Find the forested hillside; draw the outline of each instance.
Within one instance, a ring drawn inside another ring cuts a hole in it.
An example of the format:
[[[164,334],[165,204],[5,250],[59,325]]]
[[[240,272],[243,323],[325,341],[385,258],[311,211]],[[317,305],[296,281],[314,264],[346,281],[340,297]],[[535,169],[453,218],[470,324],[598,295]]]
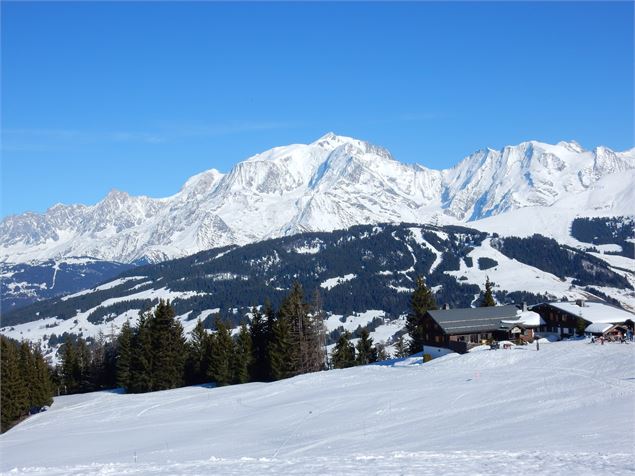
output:
[[[632,305],[630,274],[582,251],[560,245],[553,240],[538,235],[528,238],[504,238],[462,227],[441,227],[403,224],[396,225],[359,226],[328,233],[308,233],[237,247],[218,248],[180,259],[134,268],[100,286],[2,314],[2,332],[17,339],[25,338],[54,346],[63,343],[67,336],[96,337],[98,333],[111,334],[119,330],[126,320],[136,320],[140,312],[155,306],[160,299],[169,300],[184,327],[190,332],[198,318],[206,328],[214,328],[216,317],[220,317],[231,329],[247,321],[246,313],[268,301],[277,309],[296,281],[310,297],[318,290],[325,315],[342,316],[341,324],[349,316],[372,331],[384,319],[395,319],[407,312],[409,298],[418,276],[423,276],[438,304],[466,308],[479,302],[482,287],[489,278],[494,296],[499,304],[526,302],[530,304],[547,300],[596,296],[615,304]],[[336,342],[342,330],[329,335],[330,342]],[[329,328],[330,333],[340,327],[336,318]],[[346,328],[358,336],[357,324]],[[369,312],[367,320],[357,317]]]

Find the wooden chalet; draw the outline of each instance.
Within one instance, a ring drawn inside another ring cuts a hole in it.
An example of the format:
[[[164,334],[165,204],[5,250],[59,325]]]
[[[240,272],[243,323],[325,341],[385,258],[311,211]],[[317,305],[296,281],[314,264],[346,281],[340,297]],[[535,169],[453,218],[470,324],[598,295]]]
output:
[[[585,328],[585,335],[589,336],[598,337],[603,337],[609,340],[617,340],[626,335],[629,329],[624,325],[613,324],[607,323],[593,323]]]
[[[634,314],[603,302],[591,302],[583,300],[578,300],[574,302],[569,301],[544,303],[533,306],[532,310],[540,315],[544,323],[537,331],[543,336],[554,336],[560,338],[579,336],[586,334],[601,335],[596,333],[601,328],[603,333],[608,331],[610,326],[620,325],[625,329],[633,330],[635,318]],[[591,328],[587,331],[592,324],[598,324]]]
[[[459,353],[465,353],[471,348],[492,340],[505,340],[513,337],[512,330],[516,332],[524,332],[529,327],[535,327],[524,322],[521,316],[534,313],[515,305],[453,309],[448,308],[428,311],[424,317],[424,344],[440,347],[445,347]],[[534,321],[539,320],[539,316],[535,315]]]

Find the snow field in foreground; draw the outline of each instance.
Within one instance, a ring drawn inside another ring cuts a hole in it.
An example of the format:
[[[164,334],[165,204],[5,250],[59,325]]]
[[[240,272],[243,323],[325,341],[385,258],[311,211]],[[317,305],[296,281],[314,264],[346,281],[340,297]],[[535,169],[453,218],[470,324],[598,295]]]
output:
[[[424,364],[362,367],[305,375],[274,383],[255,383],[221,388],[195,387],[138,395],[103,392],[57,398],[50,410],[32,417],[0,437],[0,470],[8,474],[251,474],[447,474],[461,472],[479,474],[635,474],[635,344],[592,345],[580,340],[541,345],[540,352],[531,347],[445,356]]]

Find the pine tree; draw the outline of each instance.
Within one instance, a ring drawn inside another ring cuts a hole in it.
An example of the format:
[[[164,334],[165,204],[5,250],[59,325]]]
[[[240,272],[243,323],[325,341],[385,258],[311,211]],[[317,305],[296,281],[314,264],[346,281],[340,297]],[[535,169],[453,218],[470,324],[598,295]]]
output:
[[[217,318],[216,321],[216,332],[212,338],[212,349],[210,371],[210,377],[220,386],[231,384],[233,377],[234,343],[227,325]]]
[[[20,418],[25,415],[28,409],[28,395],[24,380],[21,378],[20,371],[19,352],[17,346],[11,341],[3,336],[0,336],[0,376],[1,380],[0,391],[0,431],[4,432],[10,428]]]
[[[51,405],[53,401],[53,389],[50,369],[43,356],[39,348],[36,347],[32,349],[33,356],[35,380],[33,385],[32,396],[32,405],[39,408],[40,407]]]
[[[485,290],[479,307],[488,307],[497,306],[493,296],[492,285],[490,281],[488,276],[486,277]]]
[[[52,387],[50,377],[50,371],[39,349],[23,340],[19,347],[19,374],[25,388],[25,394],[27,401],[26,409],[38,409],[46,405],[50,405],[52,401]]]
[[[311,305],[311,314],[309,317],[309,323],[311,330],[310,334],[309,357],[309,366],[308,371],[316,371],[323,370],[326,366],[326,333],[327,329],[324,322],[325,316],[322,306],[322,299],[318,288],[316,288],[313,295],[313,299]]]
[[[82,337],[78,337],[75,348],[77,364],[75,368],[75,373],[74,377],[77,385],[75,392],[86,392],[94,390],[92,379],[91,371],[92,355],[87,343]]]
[[[62,347],[61,360],[61,371],[60,371],[62,383],[64,389],[64,393],[67,394],[76,392],[79,386],[80,367],[75,346],[69,337],[68,337]]]
[[[373,339],[369,337],[369,333],[367,328],[363,328],[360,333],[360,336],[356,346],[357,353],[356,360],[357,365],[365,365],[369,363],[375,362],[377,358],[375,351],[373,347]]]
[[[391,358],[389,353],[388,353],[384,344],[380,342],[375,344],[375,353],[377,357],[375,360],[379,362],[388,360]]]
[[[129,391],[136,393],[141,393],[153,390],[152,371],[153,364],[152,361],[152,338],[150,328],[150,322],[152,318],[152,314],[148,311],[147,313],[140,313],[139,322],[132,339],[131,365],[129,385]]]
[[[278,321],[285,321],[290,330],[290,344],[285,350],[285,359],[288,363],[288,376],[293,376],[305,372],[308,364],[309,342],[308,307],[304,300],[302,286],[295,281],[290,292],[285,298],[282,303],[278,313]]]
[[[169,301],[160,300],[150,321],[150,328],[152,347],[152,374],[153,390],[171,389],[182,385],[183,380],[185,357],[185,340],[182,325],[175,318],[175,312]]]
[[[105,388],[104,381],[107,370],[106,353],[106,341],[103,332],[100,330],[95,340],[89,348],[90,354],[90,361],[88,374],[92,389],[101,389]]]
[[[420,352],[423,346],[425,340],[424,323],[424,317],[428,310],[432,310],[437,309],[436,302],[433,294],[426,286],[423,278],[419,276],[416,283],[416,287],[411,297],[410,304],[410,311],[407,317],[406,328],[411,338],[410,345],[410,353]]]
[[[121,330],[117,338],[117,349],[116,372],[116,385],[126,390],[130,389],[131,383],[132,346],[133,334],[129,321],[126,321],[122,326]]]
[[[406,343],[403,335],[400,335],[398,339],[395,343],[395,357],[398,358],[404,358],[409,356],[410,354],[408,351],[408,346]]]
[[[191,384],[200,384],[208,381],[208,373],[211,356],[211,340],[209,335],[205,329],[202,322],[199,319],[195,327],[192,331],[188,345],[188,354],[186,368],[187,382]]]
[[[153,390],[160,390],[169,389],[174,387],[176,378],[174,365],[172,360],[174,356],[171,351],[171,329],[174,313],[169,304],[161,299],[154,312],[153,318],[150,321],[150,329],[152,345],[152,368]]]
[[[252,381],[265,381],[269,380],[269,366],[267,353],[268,343],[268,338],[267,325],[260,311],[254,306],[252,309],[252,319],[250,325],[250,333],[252,344],[252,355],[250,369],[250,376]]]
[[[355,349],[353,345],[350,341],[351,335],[349,331],[345,331],[340,336],[332,354],[332,359],[333,367],[338,369],[350,367],[354,366],[356,362],[355,359]]]
[[[19,346],[19,373],[21,378],[25,385],[25,392],[27,404],[27,409],[35,406],[34,402],[35,398],[35,387],[37,378],[35,372],[35,362],[29,344],[23,340]]]
[[[268,357],[272,379],[278,380],[294,376],[297,370],[297,362],[294,358],[297,354],[297,349],[293,348],[297,344],[290,320],[284,317],[278,315],[273,323],[272,330],[272,336],[268,348]]]
[[[104,363],[101,374],[99,384],[101,388],[113,388],[117,387],[116,381],[117,369],[117,342],[111,338],[104,343]]]
[[[252,361],[252,342],[251,337],[246,325],[242,324],[235,343],[235,351],[233,361],[234,366],[233,373],[233,379],[235,383],[245,383],[249,381],[249,371]]]
[[[275,338],[275,334],[276,312],[270,300],[266,297],[265,301],[263,314],[265,319],[266,351],[265,362],[266,360],[266,380],[269,381],[274,380],[271,357],[273,345]]]

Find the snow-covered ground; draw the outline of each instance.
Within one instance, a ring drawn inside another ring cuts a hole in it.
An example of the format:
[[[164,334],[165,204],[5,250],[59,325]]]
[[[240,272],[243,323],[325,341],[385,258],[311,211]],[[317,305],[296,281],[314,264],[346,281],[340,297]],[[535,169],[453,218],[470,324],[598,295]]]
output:
[[[329,290],[338,285],[344,282],[349,281],[356,278],[356,274],[348,274],[343,276],[330,278],[321,283],[320,286],[321,288]]]
[[[0,470],[5,474],[69,475],[88,474],[305,474],[508,474],[631,474],[635,473],[635,344],[596,345],[575,341],[541,345],[540,352],[531,347],[445,356],[424,364],[370,366],[312,374],[269,384],[257,383],[220,388],[195,387],[138,395],[103,392],[57,398],[49,411],[35,415],[0,437]]]

